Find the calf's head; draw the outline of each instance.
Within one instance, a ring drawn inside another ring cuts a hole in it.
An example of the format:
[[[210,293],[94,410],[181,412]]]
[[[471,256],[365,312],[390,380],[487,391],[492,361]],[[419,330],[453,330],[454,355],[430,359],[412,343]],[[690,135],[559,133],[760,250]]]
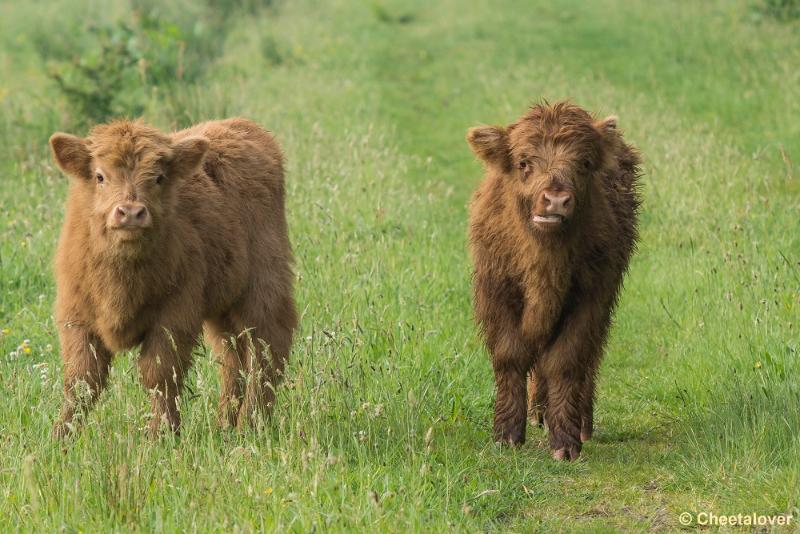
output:
[[[93,245],[102,248],[140,247],[168,229],[170,219],[175,209],[176,184],[181,180],[190,179],[200,166],[208,147],[208,140],[199,136],[185,138],[176,142],[154,129],[137,122],[120,121],[95,127],[85,139],[62,133],[55,133],[49,140],[57,165],[73,179],[70,195],[78,201],[79,224],[88,224]]]
[[[592,191],[599,185],[600,173],[606,165],[617,138],[615,116],[596,121],[584,110],[566,101],[554,105],[538,104],[516,122],[506,127],[484,126],[471,128],[466,137],[474,153],[482,159],[490,171],[502,174],[503,186],[513,199],[512,203],[530,232],[538,235],[565,232],[575,226],[591,201]]]

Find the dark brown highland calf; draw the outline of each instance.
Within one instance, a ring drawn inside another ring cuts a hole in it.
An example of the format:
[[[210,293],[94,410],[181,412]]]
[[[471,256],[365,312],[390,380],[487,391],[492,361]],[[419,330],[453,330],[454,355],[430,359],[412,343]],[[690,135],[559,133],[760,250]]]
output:
[[[546,423],[554,459],[577,459],[583,442],[591,438],[595,374],[603,352],[613,309],[637,238],[636,221],[640,201],[636,191],[640,160],[636,150],[624,142],[613,117],[597,121],[581,108],[564,102],[553,105],[537,105],[509,127],[478,127],[468,130],[467,141],[486,165],[486,176],[471,200],[470,241],[474,264],[475,311],[492,358],[497,390],[494,420],[494,439],[513,444],[524,443],[527,410],[536,424]],[[526,391],[526,375],[531,380]]]
[[[53,434],[60,438],[71,432],[76,410],[89,407],[105,386],[112,354],[141,344],[138,365],[144,386],[152,392],[153,416],[148,429],[154,434],[163,423],[176,432],[180,423],[178,398],[203,328],[220,362],[221,382],[220,420],[224,426],[251,424],[256,413],[267,414],[274,399],[274,390],[288,357],[297,320],[292,293],[292,259],[284,210],[284,177],[281,150],[269,133],[245,119],[208,122],[167,136],[139,122],[121,121],[95,127],[86,139],[58,133],[49,139],[57,163],[71,178],[64,224],[56,257],[57,298],[55,308],[65,374],[65,401]]]

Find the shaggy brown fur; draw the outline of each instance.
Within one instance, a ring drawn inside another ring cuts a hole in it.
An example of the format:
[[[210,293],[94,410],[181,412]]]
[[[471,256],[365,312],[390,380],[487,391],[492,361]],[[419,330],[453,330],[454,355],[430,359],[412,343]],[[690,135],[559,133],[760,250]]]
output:
[[[639,201],[637,190],[639,155],[624,142],[613,117],[598,121],[577,106],[564,102],[553,105],[537,105],[509,127],[479,127],[468,130],[467,141],[486,165],[486,176],[471,200],[470,241],[474,264],[475,311],[492,358],[497,390],[494,420],[495,440],[517,444],[525,441],[526,408],[536,424],[546,422],[553,456],[557,459],[574,459],[579,455],[582,443],[591,437],[595,374],[602,354],[614,306],[637,238],[636,223]],[[531,378],[527,392],[525,381],[528,374]]]
[[[56,257],[57,296],[55,310],[65,371],[65,401],[53,434],[60,438],[70,433],[76,410],[89,407],[105,387],[112,354],[141,344],[138,362],[143,385],[152,392],[153,416],[148,429],[155,433],[163,422],[176,432],[180,422],[178,398],[203,326],[219,360],[222,383],[220,414],[222,425],[246,425],[258,413],[268,413],[288,355],[297,321],[292,292],[291,252],[284,211],[284,177],[281,150],[270,134],[244,118],[204,123],[168,136],[139,122],[121,121],[95,127],[86,140],[59,132],[49,139],[57,164],[71,176],[65,219]]]

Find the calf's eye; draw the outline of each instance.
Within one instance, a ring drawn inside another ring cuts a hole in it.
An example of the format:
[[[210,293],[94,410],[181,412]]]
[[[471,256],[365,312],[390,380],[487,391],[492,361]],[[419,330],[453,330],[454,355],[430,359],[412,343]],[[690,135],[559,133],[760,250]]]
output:
[[[157,176],[155,180],[156,184],[160,184],[159,185],[164,181],[165,177],[163,174],[161,174]]]
[[[104,181],[104,177],[101,173],[97,173],[96,175],[96,179],[97,183],[103,183]]]
[[[518,165],[519,169],[523,171],[527,169],[528,165],[527,161],[520,161]]]

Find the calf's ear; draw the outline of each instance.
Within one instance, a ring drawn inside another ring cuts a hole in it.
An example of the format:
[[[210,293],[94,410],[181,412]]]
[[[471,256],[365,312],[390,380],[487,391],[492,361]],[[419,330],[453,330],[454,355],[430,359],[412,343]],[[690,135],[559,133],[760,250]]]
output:
[[[616,115],[612,115],[601,120],[595,121],[594,126],[605,136],[611,134],[615,134],[617,127],[617,123],[618,119]]]
[[[50,138],[49,142],[56,162],[61,169],[66,173],[74,177],[88,179],[91,175],[91,157],[85,140],[72,135],[61,133],[55,133]]]
[[[473,152],[483,161],[487,164],[495,166],[505,171],[511,170],[511,163],[508,133],[506,128],[494,126],[477,126],[469,129],[467,133],[466,138]]]
[[[191,175],[195,173],[202,163],[209,146],[209,140],[201,136],[191,136],[176,142],[172,147],[172,154],[168,161],[170,173],[179,176]]]
[[[610,163],[617,151],[621,138],[620,134],[617,128],[618,117],[612,115],[600,120],[594,121],[593,125],[600,135],[600,140],[599,147],[601,158],[601,167]]]

